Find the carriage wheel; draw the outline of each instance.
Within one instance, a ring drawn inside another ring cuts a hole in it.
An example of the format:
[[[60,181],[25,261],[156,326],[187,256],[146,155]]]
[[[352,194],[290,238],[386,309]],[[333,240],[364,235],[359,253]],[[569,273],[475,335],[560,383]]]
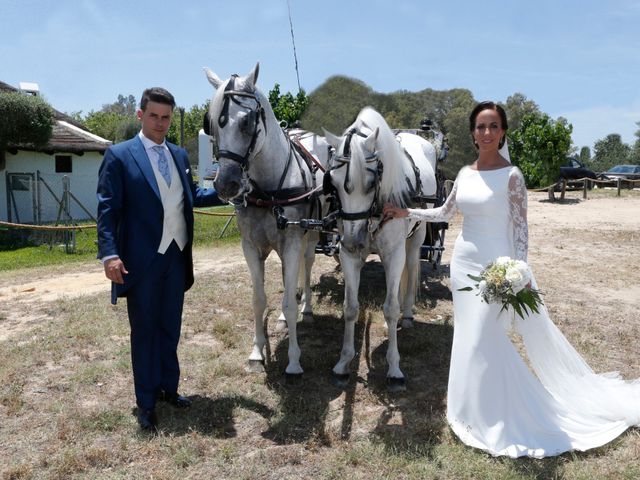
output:
[[[440,266],[443,252],[444,242],[446,229],[448,228],[448,224],[444,223],[430,223],[427,227],[424,244],[422,245],[429,247],[427,253],[422,257],[432,264],[432,267],[437,270]]]

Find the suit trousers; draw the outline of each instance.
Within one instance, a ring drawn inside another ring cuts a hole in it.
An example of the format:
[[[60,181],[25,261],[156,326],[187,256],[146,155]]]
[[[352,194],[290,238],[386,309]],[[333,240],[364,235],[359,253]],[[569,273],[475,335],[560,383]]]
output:
[[[177,392],[180,372],[177,350],[180,335],[185,286],[186,266],[184,254],[173,241],[164,254],[157,254],[149,269],[139,281],[127,293],[127,307],[131,331],[131,354],[136,400],[138,407],[152,410],[155,406],[157,393],[161,390],[171,393]]]

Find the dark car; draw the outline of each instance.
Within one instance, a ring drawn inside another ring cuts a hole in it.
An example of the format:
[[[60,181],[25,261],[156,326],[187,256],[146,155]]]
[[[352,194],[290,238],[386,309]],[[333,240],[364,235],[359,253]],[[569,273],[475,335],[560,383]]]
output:
[[[568,180],[575,180],[584,178],[595,179],[597,178],[596,174],[576,158],[568,158],[566,163],[560,167],[560,178]]]
[[[617,165],[604,172],[600,175],[603,180],[615,180],[619,178],[627,180],[633,180],[640,179],[640,165]]]

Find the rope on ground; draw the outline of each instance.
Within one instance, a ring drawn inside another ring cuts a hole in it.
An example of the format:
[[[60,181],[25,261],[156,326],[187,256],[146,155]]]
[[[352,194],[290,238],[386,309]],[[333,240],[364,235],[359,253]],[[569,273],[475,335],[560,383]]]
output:
[[[530,189],[530,191],[535,192],[545,192],[549,190],[550,188],[554,188],[562,183],[561,181],[558,181],[546,187],[535,189]]]
[[[589,181],[595,184],[603,184],[611,186],[615,186],[617,182],[617,179],[611,179],[607,180],[603,179],[594,179],[586,177],[584,177],[577,179],[571,179],[566,181],[574,183]],[[548,186],[536,189],[532,189],[529,191],[536,192],[545,192],[562,184],[563,180],[560,180]],[[640,179],[636,180],[626,179],[621,178],[620,181],[627,183],[640,183]]]
[[[209,212],[198,210],[194,210],[194,213],[205,215],[214,216],[218,216],[233,217],[235,216],[235,212],[228,212],[224,213],[216,212]]]
[[[97,228],[97,224],[83,225],[57,226],[45,225],[24,224],[20,224],[8,222],[0,221],[0,227],[5,227],[19,229],[46,230],[44,231],[61,231],[76,230],[93,229]]]

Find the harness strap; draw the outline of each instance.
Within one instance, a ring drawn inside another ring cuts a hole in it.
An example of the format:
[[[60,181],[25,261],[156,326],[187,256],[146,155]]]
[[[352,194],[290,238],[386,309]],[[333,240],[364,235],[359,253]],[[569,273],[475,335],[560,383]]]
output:
[[[287,206],[307,202],[317,197],[317,193],[321,190],[321,187],[317,187],[313,190],[307,191],[299,187],[295,189],[285,189],[280,191],[266,192],[260,192],[263,194],[258,198],[252,195],[247,195],[247,202],[260,207],[281,206]],[[293,197],[288,195],[298,195]],[[302,191],[304,193],[297,194]]]
[[[290,139],[298,152],[303,158],[309,167],[309,168],[313,174],[318,170],[322,171],[323,173],[326,172],[326,168],[308,151],[300,141],[300,136],[296,135]]]

